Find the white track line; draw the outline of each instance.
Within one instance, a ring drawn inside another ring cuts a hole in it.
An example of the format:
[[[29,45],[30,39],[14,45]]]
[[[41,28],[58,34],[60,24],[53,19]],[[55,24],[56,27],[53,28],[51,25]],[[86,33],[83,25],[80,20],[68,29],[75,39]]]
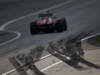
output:
[[[62,62],[60,61],[58,62],[53,64],[41,70],[42,71],[44,71]],[[13,69],[9,71],[1,74],[2,75],[7,75],[17,70],[15,69]],[[42,60],[46,58],[51,56],[51,54],[49,54],[40,58]]]
[[[57,62],[49,66],[44,68],[45,69],[41,69],[42,73],[43,72],[59,64],[63,62],[62,61],[58,61],[60,62]]]
[[[94,37],[98,35],[100,35],[100,33],[96,33],[96,34],[91,35],[82,39],[81,41],[88,40],[90,38]]]
[[[58,61],[60,62],[57,62],[51,65],[40,70],[41,71],[43,72],[59,64],[63,62],[62,61]],[[1,74],[2,75],[7,75],[17,70],[15,69],[13,69],[5,73]]]
[[[15,69],[13,69],[5,73],[1,74],[2,75],[7,75],[17,70]]]
[[[0,42],[0,46],[2,46],[6,44],[11,43],[11,42],[16,40],[20,38],[21,34],[21,33],[14,31],[7,31],[10,32],[17,34],[16,35],[16,37],[5,42],[1,43]]]
[[[41,57],[40,60],[42,60],[46,58],[51,56],[51,54],[48,54],[48,55]]]

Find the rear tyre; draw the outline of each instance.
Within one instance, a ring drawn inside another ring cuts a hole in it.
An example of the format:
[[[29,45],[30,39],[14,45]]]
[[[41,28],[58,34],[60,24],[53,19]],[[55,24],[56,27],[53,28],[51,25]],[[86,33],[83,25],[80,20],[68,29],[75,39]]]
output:
[[[62,26],[64,31],[67,30],[67,23],[65,19],[66,18],[62,19]]]
[[[57,32],[62,32],[66,30],[67,30],[67,24],[65,18],[61,18],[63,19],[58,20],[56,24],[56,28]]]
[[[30,25],[30,34],[32,35],[37,34],[37,27],[35,22],[31,22]]]

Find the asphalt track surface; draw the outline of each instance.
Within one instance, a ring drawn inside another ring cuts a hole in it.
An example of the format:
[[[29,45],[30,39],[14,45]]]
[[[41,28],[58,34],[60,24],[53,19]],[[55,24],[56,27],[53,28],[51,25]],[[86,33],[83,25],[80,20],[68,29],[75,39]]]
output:
[[[17,51],[23,49],[21,48],[26,48],[30,46],[33,46],[37,44],[41,44],[46,41],[50,40],[54,37],[56,40],[57,36],[60,38],[67,36],[68,36],[69,39],[70,35],[75,35],[79,32],[84,31],[89,32],[87,31],[91,31],[92,27],[93,28],[97,29],[96,33],[97,32],[99,32],[98,29],[100,28],[100,20],[99,22],[100,16],[99,17],[100,13],[100,9],[99,11],[100,4],[99,6],[100,1],[98,0],[73,0],[73,1],[67,4],[55,9],[50,10],[58,16],[61,17],[65,17],[67,19],[68,25],[68,31],[62,33],[48,34],[35,35],[31,36],[29,30],[29,23],[37,18],[37,15],[34,15],[23,19],[16,22],[12,23],[5,28],[5,29],[19,32],[23,35],[18,39],[6,45],[0,47],[1,48],[0,51],[1,49],[0,53],[1,52],[5,50],[12,50],[12,51],[16,50],[17,47]]]
[[[17,18],[21,16],[24,16],[30,13],[36,12],[37,11],[51,6],[65,1],[67,0],[56,0],[52,1],[48,0],[41,0],[43,1],[37,0],[0,0],[0,26],[6,22],[13,19]]]
[[[13,22],[15,22],[11,20],[18,18],[22,16],[26,16],[28,14],[33,13],[41,9],[47,8],[48,7],[52,7],[50,6],[66,1],[64,0],[57,0],[53,1],[47,0],[42,1],[36,0],[32,1],[34,0],[27,0],[29,1],[25,0],[5,0],[7,1],[0,0],[0,8],[1,6],[0,12],[1,10],[0,15],[1,16],[0,19],[1,17],[0,23],[0,27],[1,25],[0,30],[3,30],[1,31],[0,32],[2,32],[6,26],[11,24],[10,21]],[[6,33],[8,30],[8,32],[12,32],[11,33],[13,37],[14,38],[10,38],[11,36],[10,34],[9,37],[2,36],[2,39],[0,39],[1,44],[0,42],[0,48],[2,51],[1,50],[0,55],[6,53],[4,52],[8,52],[9,48],[9,45],[8,43],[13,41],[14,40],[15,40],[20,37],[21,34],[19,32],[6,29]],[[19,48],[17,45],[17,44],[13,44],[11,45],[10,43],[10,47],[11,47],[13,48],[10,50],[14,49],[16,49],[12,47],[14,46],[16,45],[16,47]],[[9,38],[8,42],[7,39],[7,38]],[[4,41],[6,42],[2,42],[3,41]],[[14,36],[15,35],[17,36]],[[6,41],[5,40],[6,38]]]
[[[29,25],[30,27],[30,22],[35,20],[36,18],[37,20],[37,14],[33,15],[34,16],[25,17],[25,18],[18,21],[16,21],[13,23],[12,23],[5,27],[5,29],[19,32],[20,34],[21,32],[21,36],[20,39],[14,41],[9,44],[1,46],[0,49],[1,47],[1,55],[3,50],[3,52],[7,51],[8,53],[8,50],[5,50],[8,48],[9,50],[9,47],[12,47],[12,50],[16,47],[19,50],[23,48],[26,48],[33,45],[40,44],[46,41],[51,40],[51,38],[54,38],[52,37],[56,38],[57,36],[61,36],[65,37],[65,35],[69,37],[74,34],[76,35],[75,33],[79,32],[84,31],[86,32],[91,31],[92,28],[96,28],[93,30],[98,30],[100,25],[98,24],[100,23],[99,20],[100,16],[99,18],[99,2],[98,0],[94,0],[88,1],[90,0],[84,1],[86,0],[82,1],[84,0],[73,0],[71,1],[67,4],[60,7],[56,8],[56,10],[54,9],[50,10],[54,13],[59,17],[65,17],[67,21],[68,25],[68,31],[64,32],[65,33],[52,34],[36,35],[31,36],[30,34]],[[5,49],[2,48],[7,48]],[[14,45],[14,48],[13,47]]]
[[[25,0],[22,0],[18,1],[14,0],[13,2],[12,0],[6,1],[1,1],[3,0],[0,1],[1,5],[0,5],[2,8],[0,13],[1,17],[1,22],[3,23],[0,23],[1,27],[0,26],[1,31],[3,29],[8,25],[12,24],[12,22],[16,23],[15,22],[11,20],[14,19],[21,17],[19,16],[26,16],[28,14],[33,13],[41,9],[47,8],[48,7],[52,7],[50,6],[66,1],[64,0],[58,0],[52,1],[46,0],[42,1],[36,0],[32,1],[34,0],[27,0],[29,1]],[[2,43],[4,44],[0,43],[0,48],[2,51],[1,50],[0,54],[4,54],[6,50],[8,52],[7,48],[8,50],[9,48],[9,44],[3,45],[7,42]],[[16,37],[12,37],[15,39],[18,39],[16,38],[20,37],[20,33],[17,31],[16,30],[17,36]],[[13,43],[12,46],[10,43],[10,47],[13,47],[14,44],[15,47],[15,44],[17,48],[19,48],[18,45]],[[13,41],[12,38],[9,37],[7,37],[11,39],[6,43]],[[1,42],[3,40],[7,38],[5,37],[3,37],[4,39],[0,39]],[[6,29],[7,32],[9,29]],[[15,29],[14,31],[11,32],[14,33]],[[30,25],[28,24],[27,24],[28,26]],[[25,27],[27,26],[25,25],[24,25]],[[31,14],[30,16],[32,16]],[[15,48],[11,48],[13,49]],[[10,17],[7,17],[8,16]]]

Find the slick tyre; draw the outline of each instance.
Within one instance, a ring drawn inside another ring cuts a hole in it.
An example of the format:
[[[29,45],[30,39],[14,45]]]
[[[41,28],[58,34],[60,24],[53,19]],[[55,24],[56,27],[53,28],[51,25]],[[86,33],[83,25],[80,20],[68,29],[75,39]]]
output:
[[[66,30],[67,30],[67,24],[65,18],[61,18],[63,19],[58,20],[56,24],[56,28],[57,32],[62,32]]]
[[[30,25],[30,34],[32,35],[37,34],[37,27],[35,22],[31,22]]]

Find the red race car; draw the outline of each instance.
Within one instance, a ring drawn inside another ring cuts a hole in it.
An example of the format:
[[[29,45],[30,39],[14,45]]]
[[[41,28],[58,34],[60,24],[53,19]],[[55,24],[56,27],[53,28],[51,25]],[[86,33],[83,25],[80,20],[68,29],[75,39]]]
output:
[[[67,26],[66,19],[64,18],[57,18],[55,15],[54,17],[52,13],[46,13],[48,12],[41,14],[39,14],[39,19],[35,21],[30,23],[30,32],[33,36],[33,34],[44,33],[49,33],[58,32],[62,32],[66,30],[67,30]]]

